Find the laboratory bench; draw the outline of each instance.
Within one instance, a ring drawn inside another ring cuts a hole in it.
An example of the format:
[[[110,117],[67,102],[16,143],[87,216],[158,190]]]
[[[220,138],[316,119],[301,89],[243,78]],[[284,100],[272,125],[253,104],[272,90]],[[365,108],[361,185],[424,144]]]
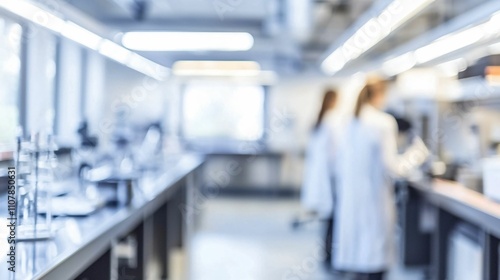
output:
[[[207,163],[204,167],[203,172],[204,192],[211,193],[215,187],[218,194],[224,195],[245,196],[247,195],[254,196],[292,197],[297,195],[300,185],[300,180],[293,180],[294,171],[290,168],[290,155],[283,151],[253,148],[250,146],[244,146],[240,149],[224,149],[204,151]]]
[[[402,230],[402,238],[401,255],[403,263],[408,266],[427,266],[429,270],[429,278],[434,280],[455,279],[478,279],[499,280],[499,274],[500,203],[492,200],[478,192],[467,188],[456,182],[438,179],[428,180],[409,180],[402,184],[400,218]],[[471,276],[463,276],[459,277],[450,274],[457,273],[471,273]],[[472,246],[466,244],[477,244]]]
[[[16,256],[16,279],[90,279],[94,280],[123,279],[168,279],[169,251],[186,247],[191,228],[192,212],[193,207],[189,207],[196,186],[199,182],[198,171],[204,162],[204,157],[196,154],[185,154],[170,158],[154,172],[144,173],[139,179],[133,191],[133,198],[129,205],[115,206],[105,206],[86,216],[78,217],[60,216],[52,220],[53,236],[46,240],[18,242]],[[0,279],[11,279],[7,267],[5,256],[0,264]],[[8,254],[2,250],[2,256]],[[2,196],[1,201],[7,200]],[[7,213],[0,213],[4,217]]]
[[[302,182],[302,172],[304,156],[304,151],[288,151],[268,148],[257,143],[243,143],[235,147],[231,146],[223,148],[211,149],[207,149],[202,152],[206,159],[203,170],[204,192],[209,193],[216,191],[220,195],[265,197],[284,198],[297,197],[300,191],[300,187]]]

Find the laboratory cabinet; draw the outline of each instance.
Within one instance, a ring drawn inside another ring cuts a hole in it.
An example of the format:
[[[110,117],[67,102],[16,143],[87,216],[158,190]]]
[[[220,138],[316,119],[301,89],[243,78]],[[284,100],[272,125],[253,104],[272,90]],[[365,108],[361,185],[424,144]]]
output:
[[[238,195],[287,196],[294,195],[298,190],[298,185],[285,177],[290,176],[286,171],[286,154],[282,152],[276,151],[258,150],[253,147],[253,150],[245,151],[222,151],[206,153],[207,162],[204,167],[203,174],[204,192],[209,193],[217,192],[226,195]]]
[[[480,193],[467,188],[457,182],[435,179],[422,181],[409,181],[404,187],[406,194],[402,207],[402,257],[404,265],[411,266],[427,267],[427,279],[437,280],[448,279],[457,280],[470,279],[499,280],[499,257],[500,219],[500,204],[486,197]]]
[[[448,269],[447,273],[450,279],[459,280],[479,280],[483,279],[483,270],[484,256],[482,255],[484,244],[483,235],[479,229],[471,225],[462,222],[456,225],[454,229],[450,233],[448,248]]]

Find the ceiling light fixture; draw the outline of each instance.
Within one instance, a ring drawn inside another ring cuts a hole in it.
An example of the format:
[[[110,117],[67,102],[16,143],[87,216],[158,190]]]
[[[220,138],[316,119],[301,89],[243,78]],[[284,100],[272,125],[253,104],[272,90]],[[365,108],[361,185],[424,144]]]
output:
[[[154,32],[146,31],[144,32],[128,32],[123,35],[122,40],[122,44],[127,48],[140,51],[248,51],[253,47],[254,39],[252,35],[246,32]]]
[[[61,31],[65,23],[65,21],[52,13],[41,8],[28,1],[20,0],[4,0],[0,2],[0,7],[18,16],[38,25],[58,33]]]
[[[491,54],[500,54],[500,43],[497,43],[490,45],[488,48]]]
[[[130,51],[123,47],[92,32],[81,26],[71,21],[68,21],[48,11],[42,7],[25,0],[0,0],[0,9],[4,10],[44,28],[48,29],[58,34],[85,47],[98,51],[103,55],[137,71],[156,79],[163,79],[168,72],[167,68],[156,63]]]
[[[98,50],[99,46],[102,41],[102,37],[101,37],[94,33],[70,21],[67,21],[62,30],[61,35],[71,40],[89,48],[93,50]]]
[[[486,9],[490,16],[477,16],[479,20],[467,27],[460,30],[455,30],[446,35],[434,36],[427,34],[421,36],[438,38],[425,44],[420,43],[425,40],[420,38],[414,39],[418,43],[417,48],[411,41],[408,46],[401,49],[407,52],[395,58],[386,59],[381,68],[383,72],[390,76],[399,74],[416,66],[424,64],[429,65],[435,65],[434,61],[439,62],[443,60],[448,55],[475,45],[488,43],[500,38],[500,31],[498,27],[500,24],[500,13],[495,13],[491,14],[491,9]],[[439,64],[438,67],[444,71],[446,75],[456,75],[457,72],[462,70],[467,66],[465,60],[461,59],[449,60],[454,57],[449,57],[448,62]],[[488,46],[489,52],[493,54],[500,53],[500,43]],[[403,58],[411,54],[413,57],[413,63],[407,60],[406,63]],[[450,23],[452,27],[455,24]],[[483,18],[487,18],[486,22]]]
[[[414,67],[416,63],[414,54],[413,52],[409,52],[389,60],[383,63],[382,70],[384,74],[390,76],[394,76],[401,73],[406,71]]]
[[[259,63],[254,61],[177,61],[172,68],[173,74],[176,76],[241,76],[239,77],[257,76],[262,73],[261,68]]]
[[[123,47],[109,40],[105,39],[106,40],[103,40],[99,48],[99,53],[112,59],[118,62],[123,64],[127,64],[128,63],[132,53],[130,51]]]
[[[426,46],[422,47],[415,51],[415,55],[418,63],[420,64],[431,61],[435,59],[474,44],[478,42],[483,38],[484,34],[484,25],[480,25],[456,33],[444,36]]]
[[[347,63],[357,58],[361,55],[369,50],[404,23],[412,18],[435,0],[395,0],[377,14],[379,15],[371,18],[363,24],[350,37],[327,56],[323,61],[321,66],[324,72],[332,75],[344,68]]]

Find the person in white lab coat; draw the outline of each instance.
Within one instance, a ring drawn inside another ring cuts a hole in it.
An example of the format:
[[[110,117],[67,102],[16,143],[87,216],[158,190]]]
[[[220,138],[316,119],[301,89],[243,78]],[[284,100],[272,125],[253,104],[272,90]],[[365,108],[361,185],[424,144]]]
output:
[[[337,92],[331,90],[327,90],[324,96],[321,108],[306,150],[306,159],[304,169],[304,178],[301,193],[301,203],[304,208],[314,213],[323,218],[331,216],[332,202],[324,201],[326,197],[332,197],[332,193],[330,159],[330,155],[329,151],[331,142],[332,128],[335,118],[334,111],[337,101]]]
[[[368,280],[374,280],[383,279],[385,273],[390,267],[394,256],[393,237],[395,233],[396,213],[392,178],[406,176],[416,167],[423,163],[428,155],[428,150],[420,139],[415,140],[412,146],[403,154],[398,154],[397,141],[398,128],[396,121],[392,116],[380,110],[384,107],[385,95],[385,85],[382,81],[366,85],[360,94],[355,109],[355,116],[333,135],[334,155],[333,169],[335,176],[336,193],[333,268],[338,271],[352,273],[359,279]]]
[[[331,264],[331,251],[333,224],[332,209],[333,199],[331,170],[330,159],[330,149],[332,128],[335,124],[337,119],[334,109],[337,103],[338,95],[336,91],[332,90],[327,90],[324,96],[321,108],[310,139],[306,152],[305,172],[301,194],[301,203],[304,208],[318,217],[327,221],[327,227],[325,239],[325,263]]]

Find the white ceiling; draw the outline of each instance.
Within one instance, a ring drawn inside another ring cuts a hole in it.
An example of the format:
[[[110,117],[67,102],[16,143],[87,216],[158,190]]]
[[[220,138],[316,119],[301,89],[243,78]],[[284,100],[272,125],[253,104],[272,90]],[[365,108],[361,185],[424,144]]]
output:
[[[179,20],[198,19],[220,21],[227,19],[250,20],[263,20],[270,16],[272,8],[272,0],[214,0],[147,0],[147,4],[145,20]],[[92,15],[96,18],[103,21],[124,20],[130,20],[134,18],[134,0],[68,0],[69,3]]]
[[[317,67],[320,59],[331,45],[372,5],[374,0],[84,0],[65,0],[70,4],[109,27],[120,31],[135,30],[208,31],[246,31],[253,34],[256,42],[254,48],[250,52],[212,53],[144,53],[144,55],[168,67],[177,59],[251,59],[259,61],[266,68],[279,71],[297,71]],[[406,42],[430,29],[480,3],[499,0],[437,0],[427,10],[360,59],[358,63],[378,57],[387,51]],[[310,10],[291,10],[290,2],[309,4]],[[292,18],[305,15],[306,20],[298,22]],[[141,15],[138,3],[144,3],[146,7]]]

